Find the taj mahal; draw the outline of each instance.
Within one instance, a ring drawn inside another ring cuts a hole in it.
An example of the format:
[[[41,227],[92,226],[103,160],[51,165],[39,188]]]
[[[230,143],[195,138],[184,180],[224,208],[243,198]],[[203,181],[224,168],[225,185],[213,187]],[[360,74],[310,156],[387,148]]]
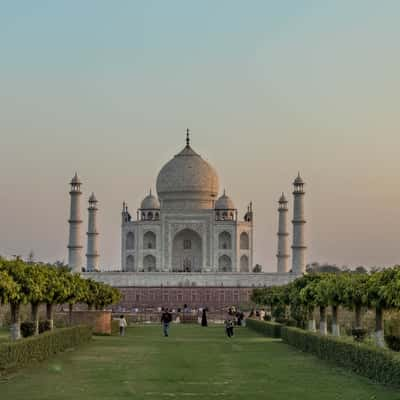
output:
[[[121,261],[122,271],[145,272],[249,272],[253,257],[253,230],[251,204],[242,221],[233,202],[225,192],[218,198],[219,189],[218,176],[213,167],[190,147],[189,133],[187,133],[187,143],[183,150],[163,166],[158,175],[156,187],[158,198],[150,192],[143,200],[137,212],[136,221],[132,219],[125,204],[122,215],[122,257]]]
[[[299,173],[293,183],[292,245],[290,245],[288,201],[283,192],[278,201],[277,236],[277,262],[276,273],[253,272],[254,234],[254,215],[252,201],[241,214],[226,190],[220,191],[218,175],[213,166],[192,148],[190,141],[189,130],[186,131],[186,146],[161,168],[156,181],[156,193],[149,192],[135,212],[131,213],[127,203],[123,202],[121,217],[121,264],[118,271],[104,271],[100,266],[99,232],[97,224],[98,202],[93,192],[88,200],[88,214],[86,260],[84,256],[81,182],[77,174],[72,178],[70,193],[71,203],[69,225],[68,261],[70,268],[86,277],[105,282],[120,288],[124,296],[123,302],[128,308],[134,305],[149,306],[158,304],[175,305],[181,302],[203,305],[211,303],[220,306],[247,301],[253,287],[286,283],[305,272],[306,259],[304,201],[304,182]]]

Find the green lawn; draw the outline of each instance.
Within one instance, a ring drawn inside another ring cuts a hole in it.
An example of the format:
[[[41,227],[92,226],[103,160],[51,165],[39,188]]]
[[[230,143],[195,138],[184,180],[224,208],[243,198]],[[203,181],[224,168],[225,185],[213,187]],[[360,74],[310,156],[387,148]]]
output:
[[[70,351],[57,356],[47,362],[33,366],[0,381],[0,398],[10,400],[52,400],[71,399],[75,400],[162,399],[176,398],[205,400],[211,398],[224,399],[317,400],[364,400],[377,399],[387,400],[400,399],[400,391],[374,384],[366,379],[332,366],[309,355],[303,354],[279,341],[262,337],[244,328],[237,330],[237,334],[231,341],[224,336],[222,327],[187,326],[172,326],[170,338],[161,337],[161,328],[157,326],[140,326],[129,328],[127,337],[96,337],[93,342],[75,351]]]
[[[8,341],[10,336],[9,329],[4,328],[0,328],[0,343],[6,341]]]

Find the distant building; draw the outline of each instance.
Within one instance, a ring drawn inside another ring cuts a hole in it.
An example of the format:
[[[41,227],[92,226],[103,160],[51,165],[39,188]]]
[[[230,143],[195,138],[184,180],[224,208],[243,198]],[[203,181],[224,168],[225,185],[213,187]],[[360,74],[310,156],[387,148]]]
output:
[[[123,205],[122,216],[122,271],[137,272],[251,272],[253,263],[253,214],[251,204],[241,221],[233,200],[225,192],[219,197],[218,177],[214,168],[191,148],[188,136],[186,147],[161,168],[157,181],[157,191],[158,197],[150,192],[143,200],[137,212],[135,221],[131,217],[126,204]]]
[[[97,225],[98,201],[93,193],[89,199],[86,262],[84,266],[83,226],[81,200],[81,182],[76,173],[72,180],[70,193],[71,199],[69,241],[69,266],[76,272],[85,272],[83,276],[111,284],[122,291],[123,299],[120,306],[125,309],[166,306],[179,307],[186,303],[193,307],[207,307],[217,309],[232,305],[247,304],[254,287],[285,284],[305,272],[306,260],[304,199],[305,199],[304,182],[299,174],[293,182],[293,239],[290,253],[288,224],[289,220],[288,203],[283,193],[279,200],[278,222],[277,273],[253,272],[254,230],[254,215],[251,201],[241,219],[235,204],[225,191],[220,196],[218,177],[214,168],[192,149],[187,130],[186,146],[160,169],[156,184],[157,195],[151,192],[144,198],[134,217],[129,212],[127,204],[123,202],[121,229],[121,266],[114,268],[100,268],[99,233]]]

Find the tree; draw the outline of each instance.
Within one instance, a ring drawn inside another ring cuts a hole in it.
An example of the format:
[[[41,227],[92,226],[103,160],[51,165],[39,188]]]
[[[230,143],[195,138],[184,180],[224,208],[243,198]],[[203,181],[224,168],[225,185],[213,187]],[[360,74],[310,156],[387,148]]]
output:
[[[289,285],[283,285],[281,286],[273,286],[261,288],[254,289],[251,296],[251,300],[255,303],[259,305],[269,306],[273,319],[286,319],[286,307],[290,304],[289,295]]]
[[[368,273],[367,269],[363,266],[359,266],[355,268],[355,272],[358,273],[366,273],[364,274]]]
[[[7,295],[11,313],[11,336],[12,340],[18,340],[21,338],[20,325],[20,308],[21,304],[26,304],[28,301],[29,290],[27,282],[26,265],[21,259],[17,258],[12,261],[2,261],[1,266],[1,270],[7,274],[16,284],[14,287],[15,291]]]
[[[60,268],[56,266],[47,265],[45,268],[46,279],[45,284],[45,294],[44,301],[46,304],[46,317],[49,322],[51,331],[54,327],[54,316],[53,316],[55,304],[62,304],[66,302],[70,293],[69,292],[69,281],[70,273],[65,269]]]
[[[121,294],[119,290],[103,283],[97,283],[98,287],[98,290],[95,303],[96,309],[103,309],[108,306],[116,303],[120,301],[121,297]]]
[[[328,274],[323,276],[323,279],[319,280],[318,287],[319,296],[326,299],[332,310],[332,334],[335,336],[340,336],[340,331],[338,323],[338,312],[339,306],[343,304],[344,288],[344,280],[343,278],[344,274]]]
[[[35,264],[28,264],[25,268],[25,275],[24,273],[25,280],[24,284],[25,284],[27,299],[31,306],[31,319],[35,326],[34,331],[34,335],[39,335],[39,305],[45,301],[46,291],[46,278],[47,280],[46,272],[43,267]]]
[[[314,280],[319,278],[318,274],[310,273],[311,274],[304,275],[291,283],[289,289],[289,297],[290,301],[291,313],[296,320],[297,320],[299,325],[307,320],[308,329],[312,331],[316,330],[315,326],[314,311],[315,306],[307,297],[306,293],[302,294],[302,290],[306,288],[308,284]],[[292,310],[293,308],[298,314],[297,319]]]
[[[84,280],[83,284],[87,286],[86,287],[84,291],[84,301],[87,305],[88,306],[88,310],[92,310],[98,300],[99,296],[101,296],[100,292],[101,288],[99,283],[91,279],[86,279],[88,280]]]
[[[72,318],[73,306],[77,303],[85,301],[86,296],[87,286],[83,279],[77,274],[66,273],[64,282],[65,286],[65,301],[69,306],[69,324],[72,325]]]
[[[6,271],[1,269],[2,267],[0,260],[0,305],[9,304],[7,303],[18,301],[19,296],[20,292],[20,286],[13,280],[11,276],[8,275]]]
[[[328,303],[327,297],[318,290],[318,284],[321,279],[321,274],[309,274],[308,277],[308,281],[305,286],[301,289],[300,294],[300,298],[302,302],[306,308],[308,312],[308,329],[312,331],[316,330],[314,315],[315,307],[319,306],[320,316],[320,329],[321,333],[326,334],[326,307]]]
[[[369,275],[363,274],[353,273],[343,274],[343,282],[344,286],[343,291],[343,303],[346,307],[355,311],[355,328],[362,328],[361,312],[363,307],[368,306],[368,299],[367,290]]]
[[[375,308],[375,338],[376,344],[380,347],[384,347],[384,333],[383,314],[384,310],[395,306],[400,296],[398,290],[399,288],[400,268],[390,268],[380,271],[372,273],[368,282],[367,291],[367,300],[369,304]],[[393,287],[396,287],[397,291],[393,291]]]

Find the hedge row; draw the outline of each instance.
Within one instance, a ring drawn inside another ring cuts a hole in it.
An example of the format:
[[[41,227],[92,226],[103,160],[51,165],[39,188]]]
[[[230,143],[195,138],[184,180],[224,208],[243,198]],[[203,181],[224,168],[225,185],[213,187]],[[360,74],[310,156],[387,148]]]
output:
[[[400,385],[400,356],[392,351],[363,343],[357,343],[350,339],[326,336],[296,328],[280,325],[281,338],[284,342],[305,352],[310,353],[322,359],[333,363],[380,383],[396,385]],[[247,320],[247,324],[250,328],[269,336],[278,330],[273,323],[253,320]],[[268,328],[261,326],[268,325]]]
[[[282,325],[278,323],[271,322],[267,322],[253,319],[247,319],[246,321],[246,325],[251,329],[265,336],[275,338],[281,338],[281,329]]]
[[[0,374],[10,370],[14,370],[29,364],[35,361],[42,361],[59,352],[72,348],[89,341],[92,336],[92,328],[85,326],[75,326],[77,327],[64,328],[44,333],[38,336],[31,337],[14,342],[9,342],[0,344]]]

